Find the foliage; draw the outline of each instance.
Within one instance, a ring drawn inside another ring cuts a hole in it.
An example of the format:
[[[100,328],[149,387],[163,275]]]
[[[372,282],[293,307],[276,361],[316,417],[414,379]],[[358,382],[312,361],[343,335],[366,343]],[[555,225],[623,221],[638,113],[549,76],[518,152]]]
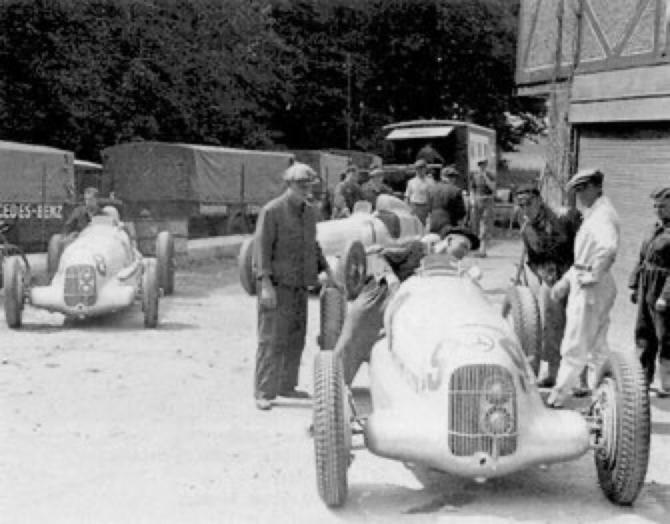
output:
[[[95,160],[103,147],[130,140],[157,140],[217,144],[254,148],[314,148],[345,147],[349,134],[352,147],[373,150],[380,147],[381,126],[392,121],[417,118],[461,118],[497,128],[502,146],[510,147],[516,138],[502,113],[517,110],[512,94],[518,0],[90,0],[82,3],[65,0],[13,1],[0,2],[0,138],[72,149],[80,157]]]

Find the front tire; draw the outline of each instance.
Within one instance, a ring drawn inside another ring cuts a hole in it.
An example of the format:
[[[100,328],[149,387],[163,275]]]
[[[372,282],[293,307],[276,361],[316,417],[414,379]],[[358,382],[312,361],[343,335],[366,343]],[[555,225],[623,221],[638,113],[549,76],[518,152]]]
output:
[[[144,260],[144,267],[142,285],[142,301],[144,316],[144,325],[148,328],[156,328],[158,323],[159,293],[160,295],[156,260],[151,258]]]
[[[348,489],[347,473],[350,462],[351,436],[351,428],[341,359],[331,351],[323,351],[316,354],[314,370],[315,393],[313,407],[313,419],[316,475],[319,495],[328,507],[339,507],[345,503]]]
[[[606,497],[616,505],[631,505],[636,499],[644,483],[648,465],[650,440],[650,409],[649,396],[644,371],[633,353],[612,352],[599,371],[591,415],[601,422],[599,445],[594,454],[594,458],[600,486]]]
[[[172,295],[174,291],[175,257],[174,246],[174,238],[168,231],[162,231],[157,235],[156,242],[157,272],[158,272],[159,287],[162,288],[165,295]]]
[[[514,286],[508,290],[503,302],[502,311],[503,317],[510,321],[533,372],[537,377],[540,365],[542,345],[542,327],[540,310],[537,299],[529,287],[522,286]]]
[[[347,305],[345,296],[338,288],[332,287],[324,287],[321,292],[320,297],[320,330],[319,343],[321,350],[333,350],[340,335],[346,314]]]
[[[354,300],[360,293],[364,287],[367,274],[367,259],[365,249],[362,243],[357,240],[348,242],[336,265],[336,279],[344,286],[347,300]]]
[[[48,281],[50,282],[58,269],[61,256],[64,250],[65,244],[65,236],[61,234],[53,234],[49,240],[47,255],[47,269]]]
[[[254,237],[252,236],[243,241],[238,257],[238,266],[240,282],[244,290],[251,296],[255,296],[257,292],[256,286],[257,282],[252,260],[254,244]]]
[[[21,260],[15,256],[11,256],[4,259],[3,266],[4,307],[7,326],[13,329],[20,328],[22,324],[22,314],[24,306],[24,269]]]

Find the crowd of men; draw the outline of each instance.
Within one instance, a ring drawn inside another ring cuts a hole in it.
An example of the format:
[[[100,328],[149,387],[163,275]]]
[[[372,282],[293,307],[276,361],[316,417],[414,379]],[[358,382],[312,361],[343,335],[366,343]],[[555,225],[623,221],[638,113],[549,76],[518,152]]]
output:
[[[539,189],[533,185],[521,186],[515,194],[523,216],[522,237],[528,266],[540,283],[538,294],[545,314],[543,358],[548,364],[548,372],[539,385],[552,389],[546,402],[550,407],[560,408],[570,394],[581,395],[593,387],[594,374],[609,352],[607,333],[617,288],[610,270],[618,252],[620,231],[618,214],[603,191],[604,175],[600,170],[582,170],[570,179],[566,189],[575,196],[576,208],[559,215],[542,201]],[[307,311],[307,288],[317,283],[317,273],[325,270],[331,285],[337,285],[316,240],[316,217],[308,201],[309,185],[317,175],[308,165],[296,163],[283,174],[288,187],[285,193],[262,208],[256,230],[255,255],[260,291],[258,301],[258,341],[255,394],[257,408],[269,410],[275,397],[308,398],[307,393],[296,389],[300,360],[305,342]],[[459,259],[468,251],[479,249],[474,255],[485,256],[496,179],[488,172],[486,161],[481,162],[469,188],[471,215],[470,230],[464,227],[467,211],[462,190],[456,184],[459,174],[451,165],[441,170],[439,182],[426,176],[427,162],[421,158],[414,165],[415,175],[408,183],[404,199],[429,232],[443,243],[442,250]],[[651,385],[659,359],[659,395],[670,395],[670,206],[670,185],[651,194],[659,221],[642,245],[639,260],[630,279],[631,300],[638,306],[635,336],[641,362]],[[349,381],[369,347],[366,341],[377,336],[388,291],[373,282],[366,288],[350,311],[338,348],[344,353],[345,373]],[[367,184],[359,186],[357,168],[351,167],[335,191],[334,217],[349,217],[358,201],[367,200],[373,207],[378,196],[390,191],[384,183],[382,170],[373,171]],[[387,251],[387,259],[401,281],[412,273],[425,253],[425,243],[414,241]]]

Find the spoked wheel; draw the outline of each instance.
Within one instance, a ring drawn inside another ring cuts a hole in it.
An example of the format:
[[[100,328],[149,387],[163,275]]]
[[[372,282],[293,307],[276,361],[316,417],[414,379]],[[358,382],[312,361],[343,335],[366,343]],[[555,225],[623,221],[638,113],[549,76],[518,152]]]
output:
[[[600,487],[607,498],[614,503],[620,505],[631,505],[637,497],[643,485],[648,466],[650,438],[650,411],[649,398],[644,371],[633,353],[628,354],[612,352],[598,373],[597,387],[594,393],[591,414],[596,426],[596,450],[594,456]]]
[[[510,323],[519,340],[523,351],[536,377],[539,370],[542,347],[542,329],[540,311],[537,299],[529,287],[515,286],[508,290],[502,305],[502,314]]]
[[[347,300],[353,300],[359,295],[365,284],[367,272],[367,261],[365,249],[360,241],[355,240],[348,243],[337,263],[336,270],[336,278],[344,287]]]
[[[153,328],[157,327],[158,321],[159,297],[160,292],[159,289],[158,274],[156,260],[152,258],[144,260],[144,269],[142,279],[142,303],[144,315],[144,325],[148,328]]]
[[[241,247],[238,257],[238,267],[240,279],[240,282],[243,288],[249,295],[253,296],[257,294],[256,283],[256,275],[253,266],[252,258],[254,243],[254,237],[252,237],[245,239]]]
[[[174,293],[174,277],[176,264],[174,246],[174,237],[167,231],[162,231],[157,235],[156,242],[156,246],[157,268],[159,285],[165,295],[170,295]]]
[[[347,305],[345,296],[338,288],[332,287],[323,287],[320,296],[320,328],[319,343],[321,350],[333,350],[340,335],[346,314]]]
[[[3,264],[3,284],[5,297],[4,302],[5,317],[8,327],[13,328],[19,328],[22,324],[22,314],[24,306],[24,276],[25,272],[21,260],[18,256],[11,256],[4,259]]]
[[[348,486],[347,474],[350,463],[351,439],[351,424],[349,407],[341,360],[331,351],[322,351],[316,354],[315,365],[315,391],[313,407],[313,423],[317,485],[320,497],[330,507],[341,507],[346,501]]]

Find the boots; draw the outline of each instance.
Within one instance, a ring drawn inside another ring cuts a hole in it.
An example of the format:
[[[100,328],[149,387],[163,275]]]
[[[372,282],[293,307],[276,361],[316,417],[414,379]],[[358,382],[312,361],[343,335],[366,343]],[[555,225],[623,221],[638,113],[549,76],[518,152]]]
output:
[[[670,359],[659,359],[659,364],[657,372],[659,376],[659,384],[658,393],[657,393],[659,397],[666,397],[670,396]]]
[[[573,389],[573,396],[580,398],[589,395],[591,392],[588,381],[588,377],[589,367],[586,365],[580,375],[580,384]]]

